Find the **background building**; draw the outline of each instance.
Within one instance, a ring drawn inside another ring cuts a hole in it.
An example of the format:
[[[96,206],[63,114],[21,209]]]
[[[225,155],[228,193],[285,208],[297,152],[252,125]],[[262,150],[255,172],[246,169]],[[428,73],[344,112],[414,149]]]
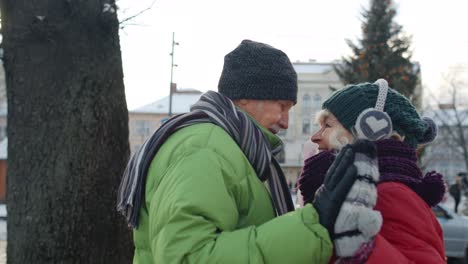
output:
[[[157,101],[134,110],[129,111],[129,140],[131,152],[134,153],[157,128],[168,118],[169,104],[169,95]],[[194,89],[173,89],[172,106],[172,111],[173,115],[189,112],[190,110],[190,106],[196,102],[201,96],[202,92]]]
[[[4,139],[7,135],[7,105],[6,88],[5,73],[2,61],[0,59],[0,140]]]
[[[6,200],[6,188],[7,158],[7,152],[8,140],[6,137],[1,140],[0,141],[0,203],[4,203]],[[0,220],[1,218],[1,213],[0,215]]]
[[[297,103],[290,112],[289,122],[289,126],[288,130],[283,130],[278,134],[284,143],[284,150],[279,156],[280,163],[291,186],[295,186],[303,165],[303,148],[304,144],[319,127],[315,122],[315,116],[321,110],[321,106],[324,100],[330,96],[334,89],[341,89],[343,85],[333,68],[336,62],[317,62],[312,60],[308,62],[300,62],[292,63],[298,75],[298,88]],[[168,117],[169,101],[169,97],[165,97],[160,100],[129,112],[130,143],[132,152],[139,148],[147,137]],[[191,105],[198,100],[202,92],[192,89],[180,89],[173,92],[173,113],[178,114],[188,112]],[[421,87],[418,87],[418,97],[422,95]]]
[[[288,130],[280,132],[279,136],[281,137],[284,143],[284,155],[280,160],[286,176],[288,180],[294,186],[303,166],[303,148],[304,144],[311,136],[314,131],[318,130],[318,126],[315,122],[315,116],[321,109],[322,102],[333,92],[332,88],[343,88],[338,76],[333,69],[334,62],[322,63],[312,61],[307,62],[300,62],[292,63],[298,75],[298,88],[297,103],[290,112],[289,126]]]
[[[318,127],[314,122],[316,113],[321,109],[321,105],[324,99],[328,97],[332,92],[331,87],[341,88],[342,84],[333,69],[333,63],[320,63],[313,61],[292,63],[298,75],[298,101],[295,107],[290,111],[289,128],[287,131],[281,131],[279,134],[285,144],[284,152],[280,155],[279,160],[283,168],[288,181],[294,186],[303,164],[303,157],[302,150],[304,143]],[[129,140],[132,153],[136,151],[152,133],[160,126],[162,122],[168,118],[169,96],[134,110],[129,111]],[[195,103],[200,97],[203,92],[193,89],[174,89],[173,93],[172,110],[173,114],[178,114],[188,112],[191,105]]]
[[[7,136],[7,103],[6,90],[5,73],[2,61],[0,59],[0,203],[4,203],[6,198],[6,177],[7,159],[8,155],[7,150],[8,143]],[[1,54],[1,48],[0,51]]]

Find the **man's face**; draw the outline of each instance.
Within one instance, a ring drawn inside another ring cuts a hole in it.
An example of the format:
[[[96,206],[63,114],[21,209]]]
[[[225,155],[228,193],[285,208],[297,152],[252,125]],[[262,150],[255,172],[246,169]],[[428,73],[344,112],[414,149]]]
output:
[[[289,111],[295,103],[288,100],[265,100],[243,99],[234,101],[236,105],[240,107],[255,119],[258,123],[271,132],[275,134],[279,132],[280,129],[287,129],[288,127]]]
[[[352,134],[345,129],[342,125],[331,112],[325,111],[321,111],[318,116],[317,121],[320,126],[320,130],[313,134],[311,138],[312,142],[313,142],[319,145],[319,151],[330,150],[338,150],[345,145],[352,142],[353,138]]]

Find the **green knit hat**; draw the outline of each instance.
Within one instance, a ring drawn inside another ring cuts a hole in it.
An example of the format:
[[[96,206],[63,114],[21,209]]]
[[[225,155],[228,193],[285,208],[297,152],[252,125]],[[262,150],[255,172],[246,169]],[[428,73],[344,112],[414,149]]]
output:
[[[437,133],[436,126],[432,120],[425,118],[421,118],[416,109],[406,97],[393,89],[389,88],[385,103],[384,111],[389,115],[392,121],[394,131],[405,137],[404,141],[414,148],[419,144],[426,143],[433,141]],[[323,103],[322,108],[331,112],[347,130],[352,132],[357,119],[360,113],[366,109],[375,107],[379,90],[379,85],[371,83],[362,83],[355,85],[349,85],[344,88],[333,93],[332,96]]]

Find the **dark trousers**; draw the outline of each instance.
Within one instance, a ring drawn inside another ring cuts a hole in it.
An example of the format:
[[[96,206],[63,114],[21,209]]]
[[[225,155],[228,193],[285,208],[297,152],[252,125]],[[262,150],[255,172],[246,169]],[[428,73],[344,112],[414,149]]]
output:
[[[456,199],[458,198],[453,199],[455,200],[455,205],[454,209],[455,213],[458,213],[458,206],[460,202],[460,198]]]

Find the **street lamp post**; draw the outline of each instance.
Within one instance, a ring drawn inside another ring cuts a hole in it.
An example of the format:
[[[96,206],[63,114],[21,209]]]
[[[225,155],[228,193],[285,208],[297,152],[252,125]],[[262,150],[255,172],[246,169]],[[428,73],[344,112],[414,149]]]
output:
[[[171,117],[172,115],[172,99],[173,91],[175,86],[173,83],[173,71],[174,67],[178,67],[176,66],[178,65],[174,64],[174,47],[175,45],[179,45],[179,43],[174,41],[175,34],[173,31],[172,38],[172,50],[170,54],[171,58],[171,66],[170,85],[169,104],[169,109],[168,116]]]

